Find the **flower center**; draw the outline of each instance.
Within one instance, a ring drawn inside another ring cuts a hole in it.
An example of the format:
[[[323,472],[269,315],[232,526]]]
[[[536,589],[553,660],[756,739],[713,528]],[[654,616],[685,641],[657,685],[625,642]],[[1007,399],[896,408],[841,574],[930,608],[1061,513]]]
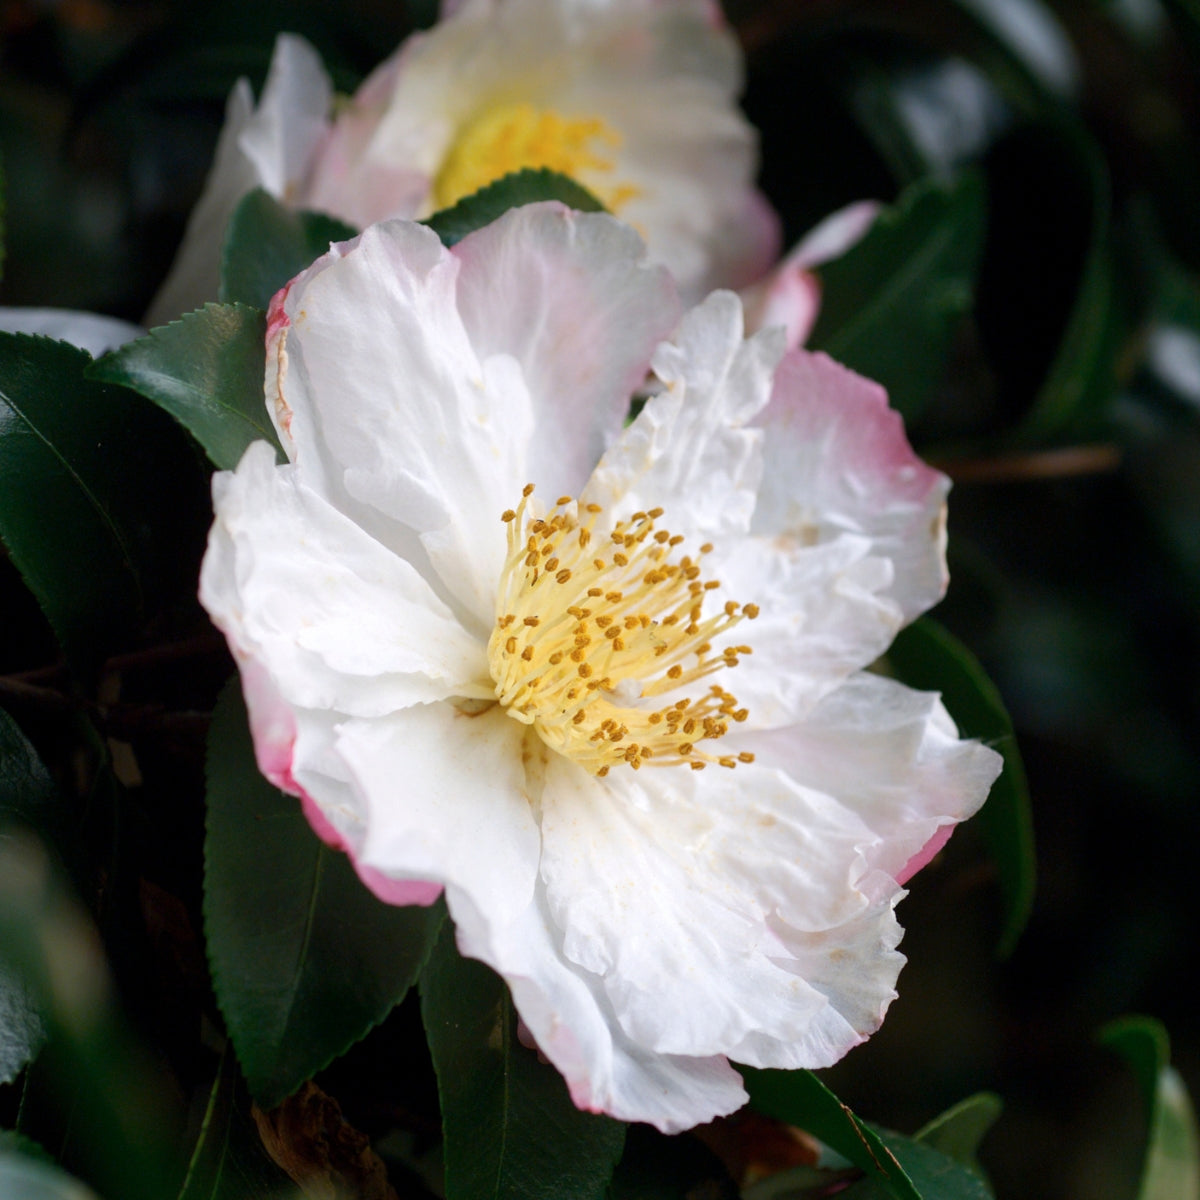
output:
[[[527,103],[513,103],[490,108],[465,127],[448,154],[434,183],[434,203],[442,209],[511,172],[524,168],[547,168],[570,176],[591,189],[612,213],[639,193],[633,185],[597,181],[595,175],[611,174],[615,163],[605,154],[619,149],[623,138],[608,123],[597,117],[567,118],[551,110],[540,110]]]
[[[721,585],[715,580],[703,580],[698,560],[674,553],[685,539],[655,526],[663,511],[656,508],[617,523],[606,538],[593,537],[600,505],[579,506],[572,497],[561,497],[543,519],[526,512],[533,485],[526,486],[518,509],[504,512],[509,550],[497,601],[497,622],[489,641],[489,664],[498,700],[515,719],[532,726],[546,744],[601,777],[615,764],[687,765],[700,770],[709,762],[730,768],[753,759],[753,754],[720,755],[707,752],[700,744],[724,737],[731,721],[744,721],[749,713],[719,685],[695,686],[719,671],[734,668],[751,647],[733,644],[714,654],[712,640],[759,611],[756,605],[730,602],[706,618],[704,599]]]

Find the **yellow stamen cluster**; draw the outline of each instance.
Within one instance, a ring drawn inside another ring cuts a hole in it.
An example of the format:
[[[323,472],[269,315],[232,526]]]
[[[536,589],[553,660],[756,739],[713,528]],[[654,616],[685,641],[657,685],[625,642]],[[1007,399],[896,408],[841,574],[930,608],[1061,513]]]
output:
[[[546,744],[602,777],[616,764],[688,765],[699,770],[709,763],[729,767],[752,760],[752,754],[714,755],[699,744],[720,739],[749,713],[720,685],[694,686],[719,671],[734,668],[751,647],[731,644],[714,653],[712,642],[744,619],[758,616],[757,606],[729,601],[707,618],[703,614],[705,597],[721,586],[716,580],[703,580],[698,558],[674,554],[684,539],[656,526],[662,509],[635,513],[603,536],[596,534],[599,505],[579,506],[571,496],[560,497],[543,519],[527,513],[534,485],[528,485],[516,510],[506,511],[508,553],[497,603],[497,620],[489,642],[489,660],[497,698],[511,716],[533,727]],[[698,551],[701,557],[713,549],[706,543]],[[670,704],[654,703],[673,694]]]
[[[570,176],[591,189],[612,213],[638,194],[639,188],[629,184],[609,183],[599,177],[610,175],[616,166],[609,154],[621,148],[622,136],[600,117],[565,117],[552,110],[541,110],[528,103],[509,103],[488,108],[461,131],[434,180],[434,202],[437,208],[444,208],[507,174],[525,168],[547,168]]]

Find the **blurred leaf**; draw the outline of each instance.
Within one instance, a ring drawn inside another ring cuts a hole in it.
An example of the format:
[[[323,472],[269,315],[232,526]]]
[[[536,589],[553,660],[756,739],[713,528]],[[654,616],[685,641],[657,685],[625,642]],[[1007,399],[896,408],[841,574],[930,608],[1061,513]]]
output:
[[[249,1098],[232,1050],[227,1048],[221,1060],[186,1176],[177,1200],[278,1200],[298,1195],[288,1176],[267,1156],[249,1110]]]
[[[883,1193],[898,1200],[922,1200],[922,1195],[898,1158],[875,1130],[863,1122],[810,1071],[762,1070],[739,1065],[753,1107],[763,1113],[805,1130],[865,1172],[870,1179],[877,1181]],[[925,1200],[943,1200],[941,1193],[931,1192]]]
[[[878,1135],[882,1143],[901,1165],[919,1194],[929,1200],[993,1200],[993,1192],[975,1172],[930,1146],[886,1130],[879,1130]],[[866,1179],[837,1194],[840,1200],[880,1200],[890,1194],[873,1179]]]
[[[978,1146],[1002,1112],[1003,1104],[998,1096],[989,1092],[980,1092],[961,1101],[935,1118],[915,1134],[916,1141],[933,1148],[982,1175],[977,1159]]]
[[[1010,955],[1030,916],[1036,883],[1036,865],[1032,816],[1025,773],[1011,722],[998,691],[971,652],[939,624],[925,617],[899,633],[886,657],[901,681],[920,690],[939,692],[963,736],[980,739],[1004,755],[1004,768],[976,819],[996,864],[1006,911],[998,949],[1000,956]]]
[[[0,709],[0,843],[5,838],[7,828],[16,821],[37,830],[54,821],[56,790],[48,773],[33,749],[10,716]],[[46,1037],[32,997],[23,982],[0,962],[0,1084],[11,1082],[36,1055]]]
[[[92,661],[146,617],[172,578],[191,570],[181,550],[180,526],[192,509],[199,510],[200,480],[186,443],[168,421],[133,393],[86,378],[84,369],[93,361],[85,351],[45,338],[3,333],[0,337],[0,536],[69,655],[79,662]]]
[[[3,270],[6,252],[6,237],[5,212],[6,192],[3,155],[0,155],[0,282],[3,278]]]
[[[326,214],[289,209],[260,187],[242,198],[230,219],[222,251],[219,298],[222,302],[245,304],[265,311],[276,292],[328,250],[332,242],[349,240],[358,234],[354,228]]]
[[[205,850],[205,931],[215,991],[252,1094],[263,1108],[273,1107],[365,1035],[402,999],[420,970],[443,918],[441,907],[393,907],[380,901],[359,881],[346,855],[322,843],[310,828],[298,800],[275,789],[258,772],[237,678],[226,686],[215,709],[208,742],[208,817]]]
[[[458,955],[451,925],[447,922],[420,979],[421,1009],[438,1079],[443,1118],[447,1200],[601,1200],[622,1150],[626,1127],[610,1118],[580,1111],[572,1103],[565,1082],[555,1069],[517,1041],[517,1016],[506,984],[485,965]]]
[[[605,208],[594,195],[570,178],[545,168],[531,169],[527,168],[509,174],[465,197],[456,204],[432,215],[424,222],[436,232],[445,246],[451,246],[475,230],[492,222],[512,208],[540,201],[556,200],[576,210],[586,212],[603,212]]]
[[[95,1194],[82,1183],[43,1158],[22,1150],[14,1141],[10,1143],[7,1135],[0,1133],[0,1195],[9,1200],[97,1200]]]
[[[247,446],[255,440],[267,440],[274,445],[280,458],[279,443],[269,419],[264,396],[265,344],[266,321],[263,312],[241,305],[208,305],[104,356],[88,372],[92,378],[122,385],[143,394],[167,411],[195,437],[216,467],[233,470]]]
[[[819,318],[808,344],[886,386],[892,403],[909,421],[918,416],[943,374],[952,337],[962,316],[971,306],[985,223],[984,191],[979,173],[970,170],[951,183],[927,180],[908,187],[896,205],[882,213],[865,237],[845,255],[822,268],[822,302]]]
[[[1112,1022],[1100,1032],[1102,1042],[1125,1058],[1137,1077],[1146,1102],[1148,1137],[1138,1200],[1200,1200],[1200,1139],[1194,1109],[1182,1079],[1169,1064],[1169,1040],[1165,1029],[1159,1022],[1145,1017],[1131,1016]]]
[[[1111,188],[1103,155],[1085,126],[1062,114],[1016,130],[997,144],[988,159],[989,237],[980,276],[979,331],[1015,422],[1013,437],[1027,443],[1042,443],[1062,436],[1088,436],[1102,423],[1116,386],[1115,370],[1124,320],[1118,304],[1110,239]],[[1039,188],[1030,190],[1028,179],[1039,178]]]
[[[1069,35],[1051,6],[1038,0],[955,0],[955,4],[975,22],[991,43],[1041,91],[1054,97],[1069,98],[1077,91],[1080,80],[1080,65]]]
[[[31,989],[49,1037],[37,1065],[52,1082],[62,1129],[69,1126],[70,1160],[64,1164],[88,1180],[100,1193],[125,1200],[159,1200],[174,1193],[178,1177],[173,1153],[180,1113],[157,1071],[132,1041],[118,1015],[115,998],[96,931],[63,884],[39,841],[22,832],[0,838],[0,955],[5,965]]]

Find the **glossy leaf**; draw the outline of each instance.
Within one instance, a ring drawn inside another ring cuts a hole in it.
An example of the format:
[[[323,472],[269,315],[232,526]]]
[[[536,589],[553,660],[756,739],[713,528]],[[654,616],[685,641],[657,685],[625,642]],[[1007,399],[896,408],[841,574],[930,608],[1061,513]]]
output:
[[[860,1119],[845,1105],[810,1071],[763,1070],[739,1066],[753,1107],[764,1114],[804,1129],[858,1167],[880,1186],[881,1191],[895,1200],[922,1200],[922,1195],[900,1161],[876,1131]],[[939,1194],[933,1193],[925,1200],[944,1200]]]
[[[231,1049],[227,1049],[221,1060],[178,1200],[280,1200],[299,1196],[288,1177],[266,1154],[251,1115],[249,1098]]]
[[[989,1092],[981,1092],[965,1099],[944,1112],[924,1126],[915,1136],[915,1140],[948,1156],[977,1173],[982,1174],[976,1156],[979,1145],[1002,1112],[1003,1104],[998,1096]]]
[[[277,291],[329,249],[331,243],[352,238],[358,233],[354,228],[326,214],[290,209],[259,187],[250,192],[240,201],[229,222],[222,252],[219,298],[222,302],[246,304],[265,311]]]
[[[976,820],[997,867],[1004,904],[1004,922],[997,952],[1004,956],[1011,953],[1030,916],[1036,883],[1036,864],[1032,815],[1024,769],[1011,722],[1000,695],[974,655],[939,624],[927,618],[917,621],[899,634],[888,653],[888,662],[901,680],[916,689],[939,692],[963,736],[981,739],[1002,754],[1005,766]]]
[[[279,443],[267,413],[263,384],[265,365],[265,318],[263,313],[244,305],[208,305],[102,357],[89,372],[93,378],[119,384],[139,392],[167,411],[195,437],[216,467],[234,469],[246,447],[255,440],[268,440],[278,449]]]
[[[84,350],[46,338],[0,333],[0,537],[68,654],[78,661],[93,661],[116,640],[138,626],[176,576],[190,570],[181,553],[180,524],[198,504],[201,483],[185,442],[171,424],[136,394],[84,377],[91,358]]]
[[[205,850],[205,932],[216,995],[253,1096],[263,1108],[273,1107],[368,1032],[402,999],[423,965],[442,919],[441,908],[393,907],[378,901],[359,881],[345,855],[319,840],[303,815],[299,801],[275,789],[258,773],[239,685],[234,679],[223,692],[213,716],[208,745],[208,814]]]
[[[1134,1016],[1112,1022],[1101,1031],[1101,1040],[1126,1060],[1138,1078],[1146,1103],[1148,1136],[1138,1200],[1200,1200],[1200,1138],[1194,1108],[1182,1079],[1170,1064],[1168,1035],[1161,1023],[1148,1018]]]
[[[927,1200],[993,1200],[993,1193],[981,1177],[949,1156],[928,1145],[885,1130],[879,1130],[878,1135],[882,1144],[901,1166],[917,1192]],[[875,1179],[866,1179],[839,1193],[840,1200],[882,1200],[890,1193]]]
[[[458,955],[452,927],[448,921],[420,979],[422,1015],[438,1078],[443,1120],[446,1200],[601,1200],[622,1150],[626,1127],[610,1118],[583,1112],[573,1106],[564,1081],[555,1069],[518,1042],[516,1012],[505,983],[484,965]]]
[[[444,245],[451,246],[475,230],[494,221],[511,208],[540,201],[556,200],[578,211],[591,212],[604,211],[603,205],[594,195],[570,178],[545,168],[533,169],[527,168],[507,175],[459,201],[453,206],[432,215],[426,222],[440,237]]]
[[[979,173],[966,172],[953,184],[925,180],[908,188],[894,207],[883,212],[863,239],[846,254],[822,268],[822,302],[820,314],[808,344],[886,386],[892,404],[909,420],[918,416],[942,376],[952,338],[959,321],[971,306],[985,223],[984,192]]]

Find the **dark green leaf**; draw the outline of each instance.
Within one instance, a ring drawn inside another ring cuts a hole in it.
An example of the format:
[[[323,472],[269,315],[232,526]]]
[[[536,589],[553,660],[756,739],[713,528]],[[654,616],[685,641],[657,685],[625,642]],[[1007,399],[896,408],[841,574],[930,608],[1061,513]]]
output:
[[[289,209],[260,188],[249,193],[240,201],[229,222],[222,253],[219,299],[223,302],[247,304],[265,311],[276,292],[328,250],[331,242],[348,240],[356,235],[356,229],[328,215]]]
[[[278,448],[278,440],[268,417],[264,395],[265,343],[266,322],[263,313],[244,305],[209,305],[100,358],[88,373],[94,378],[123,385],[144,395],[170,413],[195,437],[216,467],[234,469],[246,447],[254,440],[265,439]]]
[[[1030,444],[1068,436],[1093,436],[1101,428],[1116,387],[1116,368],[1125,320],[1122,297],[1115,284],[1110,227],[1111,189],[1103,156],[1085,126],[1065,115],[1015,129],[995,146],[988,159],[989,241],[981,271],[977,314],[981,341],[999,385],[999,403],[1015,419],[1013,437]],[[1031,192],[1027,180],[1039,177],[1040,187]]]
[[[78,661],[91,661],[145,619],[167,585],[192,570],[180,548],[193,534],[180,535],[180,522],[199,511],[201,481],[185,440],[165,418],[136,394],[84,377],[92,358],[83,350],[45,338],[3,333],[0,337],[0,537],[68,653]]]
[[[459,956],[448,921],[420,979],[422,1013],[438,1079],[443,1118],[447,1200],[601,1200],[622,1149],[626,1129],[619,1122],[576,1109],[558,1072],[517,1041],[517,1017],[506,984],[482,964]]]
[[[1102,1042],[1124,1057],[1136,1074],[1146,1100],[1148,1137],[1138,1200],[1198,1200],[1200,1196],[1200,1135],[1193,1106],[1183,1081],[1169,1063],[1169,1043],[1166,1031],[1160,1023],[1149,1018],[1133,1016],[1112,1022],[1101,1031]]]
[[[806,1130],[866,1173],[869,1178],[877,1182],[884,1194],[899,1200],[922,1200],[922,1194],[892,1151],[872,1128],[858,1118],[810,1071],[763,1070],[738,1066],[744,1078],[751,1105],[762,1113]],[[941,1193],[930,1193],[926,1200],[942,1200]]]
[[[993,1200],[993,1193],[979,1175],[932,1147],[885,1130],[879,1130],[878,1135],[882,1143],[901,1165],[917,1191],[927,1200]],[[890,1193],[873,1179],[867,1179],[838,1194],[841,1200],[881,1200]]]
[[[603,205],[594,195],[570,178],[545,168],[533,169],[526,168],[503,177],[461,200],[453,206],[432,215],[426,222],[438,235],[445,246],[451,246],[475,230],[492,222],[512,208],[540,201],[556,200],[578,211],[591,212],[604,211]]]
[[[172,1093],[129,1035],[117,1011],[113,989],[95,929],[68,891],[44,848],[30,833],[16,831],[0,839],[0,947],[5,967],[29,987],[45,1026],[48,1040],[35,1066],[48,1080],[59,1118],[58,1128],[70,1128],[70,1162],[64,1163],[105,1195],[129,1200],[159,1200],[173,1193],[178,1177],[174,1156],[175,1137],[180,1119]]]
[[[923,1127],[915,1136],[915,1140],[949,1156],[978,1174],[982,1174],[976,1157],[979,1144],[1001,1114],[1003,1106],[999,1096],[989,1092],[981,1092],[965,1099],[944,1112]]]
[[[882,213],[866,236],[844,256],[822,268],[822,307],[808,346],[825,351],[840,362],[885,385],[893,405],[909,420],[918,416],[942,376],[952,336],[962,316],[971,306],[985,223],[984,192],[979,173],[966,172],[953,184],[926,180],[908,188],[894,207]]]
[[[5,203],[6,199],[5,179],[3,157],[0,155],[0,281],[3,277],[3,269],[6,252]]]
[[[927,618],[913,624],[899,634],[888,653],[888,660],[900,680],[917,689],[940,692],[947,708],[964,736],[978,738],[1003,754],[1004,768],[977,820],[997,867],[1006,912],[998,952],[1004,957],[1012,951],[1031,913],[1036,881],[1036,865],[1032,816],[1024,769],[1011,721],[997,690],[972,653],[939,624]]]
[[[441,908],[393,907],[380,902],[360,883],[346,856],[321,842],[308,825],[298,800],[275,789],[258,773],[240,690],[235,679],[224,690],[214,713],[208,744],[208,816],[205,852],[205,932],[216,995],[252,1093],[263,1108],[273,1107],[368,1032],[400,1001],[418,974],[443,918]]]
[[[221,1060],[188,1169],[178,1200],[278,1200],[298,1195],[288,1177],[267,1155],[250,1113],[249,1097],[231,1049],[227,1049]]]

